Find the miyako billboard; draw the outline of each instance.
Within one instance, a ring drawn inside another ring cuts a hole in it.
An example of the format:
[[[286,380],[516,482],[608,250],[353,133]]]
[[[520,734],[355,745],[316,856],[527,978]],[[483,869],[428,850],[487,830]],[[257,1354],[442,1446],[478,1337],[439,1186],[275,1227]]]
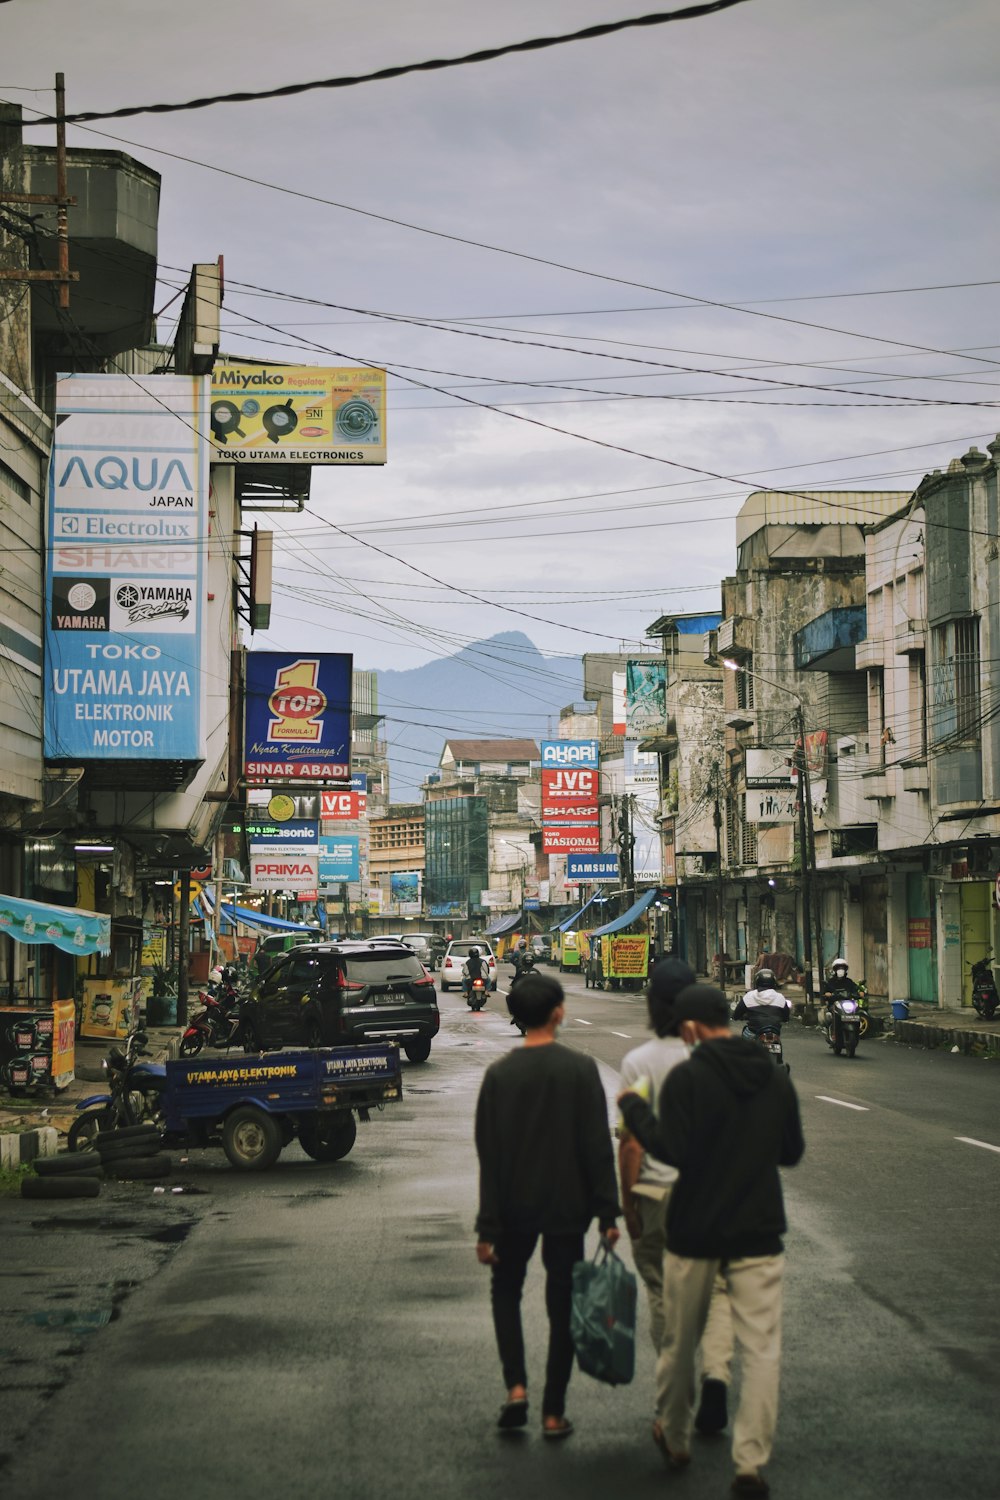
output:
[[[247,785],[269,785],[285,783],[350,784],[350,722],[352,662],[351,654],[332,653],[304,656],[289,652],[250,652],[247,657],[246,696],[245,766]]]
[[[98,760],[202,760],[204,554],[208,539],[208,379],[182,376],[69,375],[57,382],[55,435],[49,469],[45,615],[44,754],[49,761],[84,762]]]
[[[385,412],[385,371],[378,369],[216,363],[213,373],[210,418],[213,462],[378,465],[386,463]]]

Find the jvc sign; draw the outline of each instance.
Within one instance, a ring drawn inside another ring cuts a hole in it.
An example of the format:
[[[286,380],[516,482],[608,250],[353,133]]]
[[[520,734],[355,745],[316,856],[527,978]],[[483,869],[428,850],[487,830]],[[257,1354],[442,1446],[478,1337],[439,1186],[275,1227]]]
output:
[[[599,764],[599,743],[596,739],[588,740],[569,740],[543,741],[541,747],[541,769],[567,769],[588,768],[596,771]]]

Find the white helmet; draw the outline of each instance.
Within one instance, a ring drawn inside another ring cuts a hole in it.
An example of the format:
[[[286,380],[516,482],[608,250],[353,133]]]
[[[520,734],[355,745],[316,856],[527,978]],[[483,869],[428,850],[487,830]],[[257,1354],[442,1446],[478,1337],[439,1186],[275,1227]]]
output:
[[[836,957],[831,964],[831,971],[834,972],[841,968],[846,976],[849,966],[846,960],[842,957]]]
[[[221,984],[223,980],[223,971],[221,967],[217,966],[210,971],[208,977],[210,983],[217,984]]]

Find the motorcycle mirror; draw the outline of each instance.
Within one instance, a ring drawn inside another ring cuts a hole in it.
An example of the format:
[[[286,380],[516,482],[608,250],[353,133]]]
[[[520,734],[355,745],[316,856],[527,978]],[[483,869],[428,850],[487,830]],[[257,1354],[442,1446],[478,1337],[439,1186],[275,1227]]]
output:
[[[147,1034],[143,1031],[138,1031],[133,1034],[135,1042],[139,1045],[145,1045],[148,1040]]]

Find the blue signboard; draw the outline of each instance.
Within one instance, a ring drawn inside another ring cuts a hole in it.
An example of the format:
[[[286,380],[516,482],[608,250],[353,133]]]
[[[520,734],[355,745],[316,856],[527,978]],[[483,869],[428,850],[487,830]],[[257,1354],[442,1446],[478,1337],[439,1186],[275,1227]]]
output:
[[[598,883],[603,882],[617,882],[621,876],[618,856],[614,854],[567,854],[566,878],[568,882]]]
[[[599,763],[599,742],[595,739],[575,739],[567,740],[543,741],[541,745],[541,769],[575,769],[579,768],[598,769]]]
[[[44,756],[51,761],[127,760],[132,761],[203,759],[204,562],[208,529],[208,385],[205,377],[176,376],[71,375],[58,380],[55,433],[49,471],[45,609]]]
[[[360,879],[360,843],[358,835],[321,835],[319,843],[319,882],[323,885],[355,882]]]
[[[352,655],[337,653],[251,652],[247,655],[245,756],[247,785],[349,785],[350,778]]]
[[[528,911],[540,910],[541,902],[539,898],[525,898],[523,902],[523,910]]]
[[[262,845],[292,845],[312,848],[313,853],[319,842],[319,825],[317,821],[303,820],[292,820],[282,823],[265,820],[256,823],[248,816],[245,826],[247,841],[251,846]]]
[[[351,774],[350,781],[350,791],[363,794],[367,794],[368,786],[368,778],[367,773],[356,772]]]

